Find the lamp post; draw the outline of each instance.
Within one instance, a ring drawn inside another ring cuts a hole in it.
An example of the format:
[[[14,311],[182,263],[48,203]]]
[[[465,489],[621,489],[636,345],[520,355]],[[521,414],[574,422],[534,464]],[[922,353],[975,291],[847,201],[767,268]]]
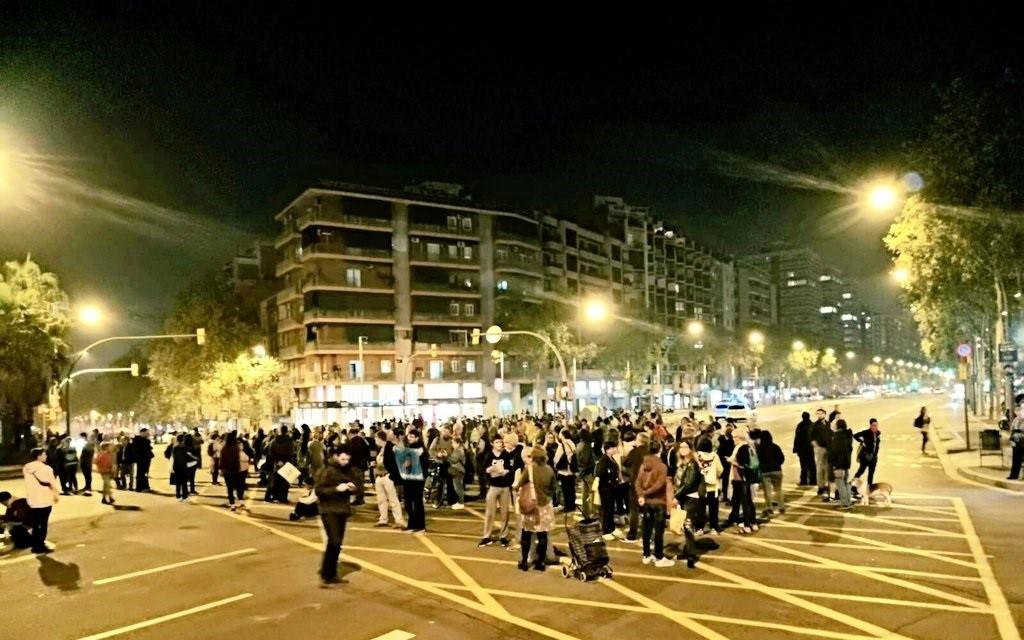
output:
[[[523,330],[505,330],[497,325],[492,325],[485,331],[485,339],[490,344],[497,344],[504,336],[521,335],[530,336],[544,343],[554,354],[558,363],[562,382],[566,383],[569,379],[568,373],[562,355],[555,345],[545,336],[535,332]],[[573,388],[569,395],[575,395],[575,389]]]

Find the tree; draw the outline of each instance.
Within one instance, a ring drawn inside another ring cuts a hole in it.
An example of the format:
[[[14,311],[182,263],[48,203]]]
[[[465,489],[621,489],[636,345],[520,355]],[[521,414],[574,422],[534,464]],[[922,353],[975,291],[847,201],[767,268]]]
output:
[[[198,384],[200,402],[203,408],[204,417],[215,418],[224,411],[236,417],[257,423],[264,417],[272,415],[275,400],[288,390],[283,380],[287,369],[281,361],[269,356],[260,357],[245,352],[233,360],[217,362],[205,372]]]
[[[0,427],[3,445],[8,446],[21,441],[33,423],[32,409],[45,400],[50,382],[59,377],[59,369],[65,361],[68,347],[65,338],[69,325],[67,296],[60,287],[57,276],[43,270],[29,258],[22,262],[6,262],[0,270],[0,381]]]
[[[787,369],[790,375],[791,386],[797,386],[798,383],[804,385],[809,384],[819,370],[819,351],[812,349],[791,350],[787,357]]]
[[[234,361],[240,353],[246,353],[263,339],[253,306],[236,294],[222,277],[216,274],[196,282],[180,295],[172,313],[165,323],[166,333],[191,333],[201,326],[206,329],[206,345],[200,346],[193,341],[162,341],[155,344],[149,359],[150,377],[154,384],[154,395],[147,398],[146,412],[158,410],[163,414],[154,417],[161,420],[173,419],[184,421],[201,417],[203,412],[199,386],[204,377],[220,362]]]

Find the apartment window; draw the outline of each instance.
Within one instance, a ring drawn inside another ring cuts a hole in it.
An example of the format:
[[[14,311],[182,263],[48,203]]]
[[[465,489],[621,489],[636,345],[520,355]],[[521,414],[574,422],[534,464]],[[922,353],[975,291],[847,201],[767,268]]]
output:
[[[458,230],[458,218],[455,216],[447,216],[447,226],[449,230]]]
[[[497,262],[504,262],[508,260],[508,251],[505,249],[497,249],[496,252],[496,258]]]
[[[348,286],[353,287],[361,287],[361,270],[357,268],[350,268],[346,270],[346,281]]]
[[[429,259],[438,259],[441,254],[441,245],[437,243],[427,243],[427,255]]]
[[[675,304],[675,311],[678,312],[684,312],[685,310],[685,302],[683,301],[676,301]]]
[[[436,380],[443,378],[444,368],[444,362],[441,360],[431,360],[429,363],[429,379]]]
[[[362,366],[362,362],[358,360],[352,360],[348,362],[348,377],[354,380],[358,380],[362,378],[362,373],[363,369]]]
[[[467,332],[464,330],[449,330],[449,342],[452,344],[462,345],[466,344],[467,340],[466,341]]]
[[[472,223],[472,218],[464,217],[462,220],[462,227],[463,231],[472,231],[473,226]]]
[[[457,259],[459,251],[457,246],[453,245],[448,245],[447,249],[448,257],[451,259]]]
[[[463,259],[468,261],[473,259],[473,250],[472,246],[463,246]]]
[[[508,291],[509,287],[509,284],[507,280],[500,280],[497,284],[497,290],[500,291]]]
[[[471,374],[476,372],[476,361],[471,359],[467,359],[465,365],[465,371]]]
[[[566,266],[567,270],[572,271],[578,271],[578,266],[577,257],[573,255],[566,255]]]
[[[463,306],[464,311],[464,315],[471,316],[475,315],[475,305],[472,303],[465,303]]]
[[[460,360],[456,359],[452,359],[450,362],[450,369],[452,373],[456,374],[460,373],[462,368],[462,364]]]
[[[390,375],[392,372],[392,360],[382,359],[380,362],[380,373],[383,375]]]
[[[460,306],[458,302],[450,302],[449,307],[449,311],[450,315],[458,317],[460,313]]]

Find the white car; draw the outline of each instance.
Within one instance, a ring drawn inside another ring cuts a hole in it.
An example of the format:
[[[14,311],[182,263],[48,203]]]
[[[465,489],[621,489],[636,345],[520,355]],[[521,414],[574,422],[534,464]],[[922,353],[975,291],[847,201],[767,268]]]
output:
[[[754,417],[754,412],[744,401],[737,400],[719,402],[714,406],[713,415],[716,420],[722,420],[731,419],[736,422],[745,422],[752,421]]]

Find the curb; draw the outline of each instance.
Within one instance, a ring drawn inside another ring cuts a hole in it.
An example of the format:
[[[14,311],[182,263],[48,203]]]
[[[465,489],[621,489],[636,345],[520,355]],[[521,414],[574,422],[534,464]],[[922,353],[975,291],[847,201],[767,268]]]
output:
[[[956,465],[956,470],[959,475],[973,481],[1017,492],[1024,492],[1024,481],[1017,481],[995,478],[973,471],[968,468]]]

